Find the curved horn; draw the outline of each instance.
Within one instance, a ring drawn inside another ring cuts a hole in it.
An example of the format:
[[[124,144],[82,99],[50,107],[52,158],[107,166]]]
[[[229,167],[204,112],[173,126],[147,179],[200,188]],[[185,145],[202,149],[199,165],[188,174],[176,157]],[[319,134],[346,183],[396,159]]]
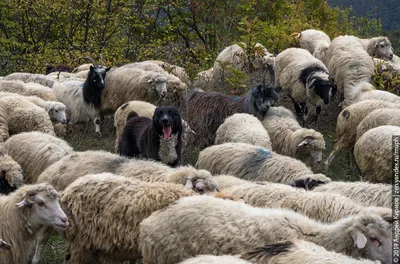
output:
[[[269,72],[270,73],[272,86],[274,86],[275,82],[275,73],[273,67],[271,65],[267,64],[267,68]]]
[[[100,54],[100,66],[104,67],[103,66],[102,54]]]
[[[88,56],[84,57],[80,57],[76,60],[82,59],[86,59],[90,60],[93,65],[93,66],[97,67],[95,66],[98,66],[96,62],[92,57]]]

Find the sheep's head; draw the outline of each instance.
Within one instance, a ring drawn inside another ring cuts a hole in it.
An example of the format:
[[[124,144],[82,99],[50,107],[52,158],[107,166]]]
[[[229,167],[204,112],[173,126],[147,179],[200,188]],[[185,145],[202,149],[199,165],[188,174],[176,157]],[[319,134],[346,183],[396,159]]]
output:
[[[329,75],[326,71],[316,71],[308,76],[305,84],[307,93],[308,94],[310,98],[312,98],[311,91],[315,94],[320,98],[321,98],[325,105],[329,103],[330,96],[332,95],[332,92],[335,92],[336,87]]]
[[[63,103],[57,102],[53,102],[55,103],[51,104],[48,110],[49,115],[51,118],[52,119],[60,122],[64,124],[68,123],[67,122],[66,113],[66,107]]]
[[[276,92],[273,87],[274,86],[268,85],[259,85],[251,90],[251,100],[256,111],[256,116],[259,116],[264,117],[265,115],[268,111],[271,106],[274,106],[278,99],[278,96]],[[253,114],[255,113],[250,113]]]
[[[22,208],[27,208],[30,212],[30,217],[29,222],[32,224],[47,226],[53,227],[57,229],[65,229],[69,225],[67,217],[64,212],[61,208],[59,202],[60,195],[51,185],[44,183],[43,184],[29,185],[20,188],[17,192],[21,197],[21,201],[16,204],[17,207]]]
[[[190,167],[181,167],[176,169],[171,176],[171,181],[178,183],[178,182],[185,185],[185,188],[194,190],[196,192],[201,194],[208,193],[215,193],[218,189],[218,184],[209,171],[205,170],[198,170],[194,168],[189,166]]]
[[[392,234],[391,225],[379,216],[375,214],[367,213],[361,213],[351,218],[352,224],[346,231],[352,240],[354,247],[353,252],[356,256],[373,260],[377,260],[387,264],[391,263],[392,252]]]
[[[105,82],[106,72],[110,70],[112,68],[106,68],[103,66],[92,66],[91,64],[89,71],[87,80],[88,80],[90,84],[94,85],[99,91],[103,90],[105,86]]]
[[[297,138],[298,140],[295,147],[296,152],[296,156],[301,159],[306,158],[312,158],[314,163],[320,163],[322,160],[322,151],[325,150],[325,142],[322,134],[311,129],[297,129],[293,134],[293,138]]]
[[[23,181],[23,174],[22,176],[23,171],[18,163],[15,161],[8,155],[4,153],[0,153],[0,193],[5,194],[7,194],[14,191],[24,184]]]
[[[374,45],[374,51],[371,55],[374,57],[380,58],[388,60],[392,60],[394,55],[393,52],[392,44],[391,43],[387,37],[381,37],[377,39],[376,38]]]
[[[150,90],[164,100],[167,95],[167,79],[165,75],[157,75],[159,76],[150,77],[147,82],[150,86]]]

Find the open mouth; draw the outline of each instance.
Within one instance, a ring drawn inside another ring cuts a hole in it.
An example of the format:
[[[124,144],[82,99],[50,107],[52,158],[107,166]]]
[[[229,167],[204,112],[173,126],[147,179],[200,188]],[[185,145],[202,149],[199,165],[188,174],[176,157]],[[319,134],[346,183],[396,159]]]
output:
[[[163,135],[164,139],[165,139],[169,140],[171,137],[172,130],[172,126],[170,125],[163,125]]]

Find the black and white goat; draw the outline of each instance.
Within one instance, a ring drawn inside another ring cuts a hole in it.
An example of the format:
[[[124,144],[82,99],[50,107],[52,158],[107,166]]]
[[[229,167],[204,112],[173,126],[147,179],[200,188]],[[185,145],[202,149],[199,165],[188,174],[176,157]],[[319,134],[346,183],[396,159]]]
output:
[[[103,66],[101,55],[100,56],[100,65],[98,65],[92,57],[84,57],[91,61],[93,65],[90,67],[87,78],[84,82],[80,81],[70,81],[62,82],[54,87],[58,100],[64,103],[67,108],[67,115],[69,118],[69,123],[73,124],[80,121],[86,121],[93,120],[95,127],[95,132],[101,136],[100,125],[100,119],[101,97],[102,92],[105,86],[105,82],[106,72],[111,69]]]

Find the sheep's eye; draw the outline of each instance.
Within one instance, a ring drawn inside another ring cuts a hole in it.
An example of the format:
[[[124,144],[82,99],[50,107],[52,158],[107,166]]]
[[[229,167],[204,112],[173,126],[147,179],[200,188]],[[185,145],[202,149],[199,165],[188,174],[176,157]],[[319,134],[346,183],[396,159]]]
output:
[[[384,45],[382,44],[379,46],[382,48],[384,48]]]
[[[58,110],[56,110],[54,111],[58,113]]]

